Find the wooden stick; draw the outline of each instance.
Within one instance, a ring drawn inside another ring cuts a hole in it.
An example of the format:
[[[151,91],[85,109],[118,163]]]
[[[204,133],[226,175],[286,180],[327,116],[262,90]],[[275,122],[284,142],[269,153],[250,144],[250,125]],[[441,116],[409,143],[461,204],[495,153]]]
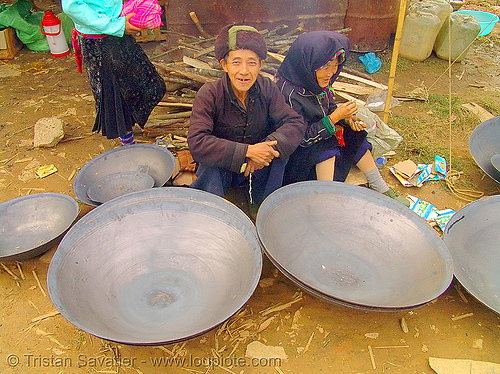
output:
[[[210,38],[210,36],[203,28],[195,12],[193,11],[189,13],[190,17],[200,33],[204,38]]]
[[[335,81],[333,85],[334,90],[339,91],[346,92],[351,94],[364,95],[369,95],[374,93],[374,88],[366,87],[358,85]]]
[[[17,261],[16,264],[21,276],[21,279],[25,280],[26,279],[22,269],[21,267],[21,263]]]
[[[399,346],[379,346],[373,347],[376,349],[387,349],[404,348],[409,348],[409,345],[403,345]]]
[[[346,72],[340,72],[339,76],[359,82],[384,90],[388,89],[388,86],[384,85],[380,83],[369,80]]]
[[[455,284],[454,287],[459,295],[459,296],[464,303],[468,304],[468,300],[467,299],[462,291],[461,286],[460,284]]]
[[[167,107],[181,107],[192,108],[193,104],[189,103],[184,103],[166,102],[160,102],[156,105],[158,106]]]
[[[190,117],[191,113],[191,111],[184,111],[186,112],[174,113],[159,115],[155,115],[150,117],[149,119],[152,120],[175,119],[173,118],[185,118]]]
[[[284,304],[277,306],[269,308],[261,312],[261,315],[264,316],[277,311],[280,311],[289,307],[295,303],[298,302],[302,300],[302,297],[300,297],[296,299]]]
[[[76,174],[76,170],[74,168],[73,170],[67,179],[69,181],[71,181],[75,174]]]
[[[452,322],[453,321],[455,321],[465,318],[470,317],[474,315],[474,313],[465,313],[467,314],[458,315],[460,316],[451,317]]]
[[[212,69],[210,65],[207,63],[203,61],[193,58],[187,56],[183,56],[183,62],[188,65],[196,68],[205,69],[209,70]]]
[[[285,56],[277,53],[269,52],[268,50],[268,55],[272,57],[278,61],[281,62],[283,62],[285,58]]]
[[[315,333],[313,331],[305,347],[303,352],[301,353],[304,353],[309,349],[313,338]]]
[[[191,105],[194,101],[195,100],[191,98],[187,98],[176,95],[170,95],[163,97],[162,102],[174,102],[179,103],[177,102],[186,103],[191,103]]]
[[[376,365],[374,356],[372,348],[369,344],[368,346],[368,349],[369,353],[372,366],[373,369],[376,370]],[[404,1],[406,0],[401,0]]]
[[[35,270],[32,271],[34,278],[35,278],[40,290],[45,297],[47,296],[47,295],[44,290],[42,286]]]
[[[29,125],[31,126],[26,127],[12,133],[11,136],[17,134],[33,127],[35,126],[33,125]]]
[[[1,159],[0,164],[6,164],[18,155],[19,154],[15,154],[15,155],[7,159],[2,160]]]
[[[56,310],[55,311],[48,313],[34,318],[29,322],[34,323],[40,321],[44,319],[52,317],[56,315],[60,314],[60,312]]]
[[[349,101],[353,101],[357,104],[361,106],[365,106],[366,103],[365,102],[350,95],[346,93],[342,92],[336,92],[335,94]]]
[[[14,280],[19,280],[19,277],[16,275],[8,268],[2,263],[1,264],[1,265],[6,272],[13,277]]]
[[[405,16],[407,0],[401,0],[400,5],[396,32],[395,39],[391,61],[391,65],[390,69],[389,80],[387,91],[387,96],[384,109],[383,120],[386,124],[388,122],[391,102],[396,70],[402,31]]]
[[[156,62],[154,65],[159,67],[167,71],[174,72],[178,74],[182,75],[192,80],[197,82],[204,83],[210,82],[216,80],[216,78],[210,77],[192,72],[187,71],[185,70],[181,67],[176,67],[161,63]],[[167,79],[169,78],[165,78],[163,79]]]
[[[195,58],[206,55],[206,54],[210,54],[210,53],[214,52],[214,46],[212,46],[194,54],[194,56]]]

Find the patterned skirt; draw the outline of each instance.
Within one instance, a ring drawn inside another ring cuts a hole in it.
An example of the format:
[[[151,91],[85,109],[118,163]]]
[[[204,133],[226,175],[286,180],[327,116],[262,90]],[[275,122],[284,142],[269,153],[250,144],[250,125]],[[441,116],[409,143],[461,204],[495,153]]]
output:
[[[129,34],[122,37],[110,36],[98,39],[80,38],[81,49],[89,80],[96,104],[96,118],[93,130],[101,133],[109,139],[124,135],[131,131],[135,123],[143,128],[151,112],[166,93],[165,83],[142,49]]]

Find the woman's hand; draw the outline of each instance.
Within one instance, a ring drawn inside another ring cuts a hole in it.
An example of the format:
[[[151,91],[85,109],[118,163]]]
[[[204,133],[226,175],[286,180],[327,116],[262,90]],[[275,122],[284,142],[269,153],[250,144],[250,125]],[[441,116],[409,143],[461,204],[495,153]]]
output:
[[[337,107],[329,116],[332,123],[335,123],[343,119],[347,119],[350,118],[357,113],[357,104],[354,102],[350,101],[342,104]]]
[[[356,116],[353,116],[353,117],[346,119],[346,121],[349,125],[352,130],[358,132],[363,130],[367,127],[363,120],[360,118]]]
[[[130,18],[135,15],[135,13],[131,13],[125,16],[126,19],[125,22],[125,34],[132,35],[134,35],[140,32],[141,30],[141,29],[131,24],[129,21]]]

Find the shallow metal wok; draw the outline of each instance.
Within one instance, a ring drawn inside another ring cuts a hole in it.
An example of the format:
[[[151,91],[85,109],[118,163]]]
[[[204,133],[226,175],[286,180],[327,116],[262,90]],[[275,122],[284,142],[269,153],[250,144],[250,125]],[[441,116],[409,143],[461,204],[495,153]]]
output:
[[[500,170],[494,166],[496,155],[500,154],[500,116],[488,120],[482,123],[473,130],[469,138],[469,149],[474,159],[480,168],[489,176],[497,182],[500,183]]]
[[[444,232],[444,239],[451,253],[455,266],[455,275],[459,282],[475,297],[482,303],[496,312],[500,314],[500,194],[476,200],[457,211],[448,223]]]
[[[166,187],[146,190],[121,196],[95,208],[69,230],[55,252],[48,271],[48,290],[53,303],[63,316],[79,328],[104,339],[130,344],[144,345],[170,343],[190,338],[206,332],[224,321],[238,311],[250,297],[257,286],[262,267],[262,253],[254,225],[239,208],[219,197],[205,192],[187,188]]]
[[[451,256],[444,243],[428,224],[405,206],[381,194],[368,189],[343,183],[311,181],[293,184],[279,189],[270,195],[262,204],[257,214],[257,231],[266,253],[271,260],[284,274],[301,287],[313,294],[329,301],[363,309],[382,309],[393,310],[411,308],[432,300],[445,291],[451,282],[453,273]]]
[[[163,186],[171,176],[174,170],[175,164],[174,156],[165,148],[152,144],[136,144],[119,147],[103,153],[91,160],[83,166],[76,176],[73,183],[73,189],[75,194],[79,201],[88,205],[96,206],[100,203],[90,200],[87,194],[88,188],[95,183],[112,174],[124,172],[141,172],[146,171],[155,181],[155,187]]]
[[[0,203],[0,261],[6,261],[23,260],[37,256],[45,252],[57,243],[57,242],[68,229],[77,217],[79,212],[79,205],[72,197],[59,193],[39,193],[20,197]]]
[[[103,203],[128,193],[139,191],[153,187],[155,183],[154,179],[149,174],[140,172],[124,172],[120,173],[115,173],[107,176],[91,185],[87,190],[87,195],[90,200],[100,203]]]

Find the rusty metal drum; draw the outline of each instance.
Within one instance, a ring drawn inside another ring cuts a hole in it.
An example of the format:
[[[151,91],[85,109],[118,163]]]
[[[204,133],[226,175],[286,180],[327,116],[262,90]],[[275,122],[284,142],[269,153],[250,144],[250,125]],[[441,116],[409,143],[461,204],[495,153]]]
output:
[[[345,27],[352,28],[348,36],[351,43],[351,50],[358,52],[372,52],[384,50],[389,46],[391,35],[395,30],[399,8],[399,0],[349,0],[345,21]]]

